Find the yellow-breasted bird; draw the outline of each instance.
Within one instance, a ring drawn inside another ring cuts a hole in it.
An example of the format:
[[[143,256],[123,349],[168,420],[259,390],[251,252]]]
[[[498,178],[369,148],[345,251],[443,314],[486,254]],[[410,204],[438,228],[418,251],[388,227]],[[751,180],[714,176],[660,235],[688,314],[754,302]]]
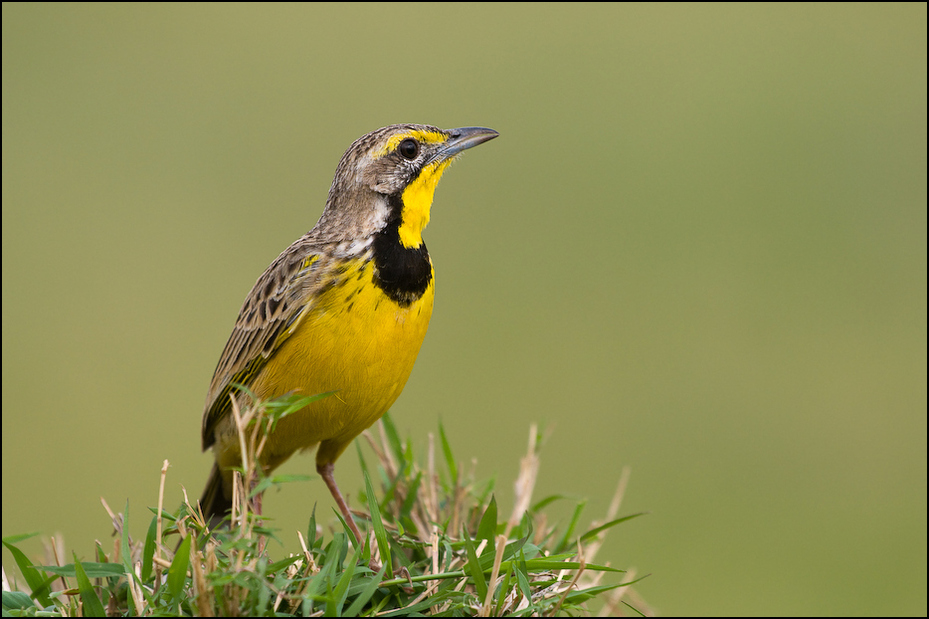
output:
[[[316,225],[281,254],[259,278],[246,299],[214,373],[207,396],[202,425],[203,450],[213,447],[215,463],[201,501],[204,516],[214,524],[231,508],[232,468],[241,465],[240,445],[231,410],[230,393],[245,403],[235,384],[246,386],[258,399],[268,399],[296,391],[306,395],[335,392],[280,420],[258,459],[267,473],[298,451],[316,446],[316,466],[358,541],[363,539],[334,480],[334,463],[353,439],[385,413],[403,390],[423,340],[433,309],[435,270],[422,238],[437,182],[457,154],[498,136],[495,130],[477,127],[443,130],[427,125],[400,124],[381,128],[358,139],[349,147],[338,164],[324,211]]]

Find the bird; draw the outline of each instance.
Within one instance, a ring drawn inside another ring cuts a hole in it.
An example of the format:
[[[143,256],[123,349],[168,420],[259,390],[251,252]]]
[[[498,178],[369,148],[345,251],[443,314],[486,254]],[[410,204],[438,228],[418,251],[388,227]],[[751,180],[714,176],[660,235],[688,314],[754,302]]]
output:
[[[357,541],[363,538],[335,481],[334,464],[351,442],[390,409],[406,384],[430,322],[435,294],[435,271],[421,233],[429,221],[434,192],[441,176],[462,152],[499,136],[497,131],[480,126],[443,130],[429,124],[395,124],[372,131],[354,141],[339,160],[322,214],[315,226],[281,253],[260,276],[245,300],[209,385],[202,421],[202,450],[212,449],[215,461],[199,504],[208,523],[217,525],[232,508],[232,468],[242,465],[240,444],[232,411],[232,397],[244,409],[252,398],[265,400],[287,394],[330,394],[277,421],[258,460],[266,475],[298,451],[316,449],[316,468]]]

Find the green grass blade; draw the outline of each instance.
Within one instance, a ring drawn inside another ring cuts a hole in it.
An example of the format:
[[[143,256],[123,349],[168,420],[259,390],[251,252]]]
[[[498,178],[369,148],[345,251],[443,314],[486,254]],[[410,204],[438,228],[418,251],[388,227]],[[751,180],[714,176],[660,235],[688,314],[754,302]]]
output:
[[[493,615],[496,616],[501,616],[502,607],[509,591],[510,581],[515,570],[512,561],[505,571],[504,578],[497,594],[497,599]]]
[[[291,565],[292,565],[303,560],[302,555],[294,555],[275,562],[269,565],[266,572],[275,573],[283,571]]]
[[[157,517],[153,517],[146,535],[145,542],[143,548],[143,553],[141,569],[141,582],[147,582],[151,576],[153,565],[153,560],[155,549],[157,526]],[[127,573],[134,573],[130,565]],[[126,556],[128,553],[124,553]]]
[[[299,411],[311,403],[328,397],[334,394],[336,391],[331,391],[309,396],[302,396],[298,394],[292,394],[263,403],[270,418],[270,427],[272,432],[274,431],[278,422],[283,418]]]
[[[386,572],[386,562],[381,568],[378,573],[373,576],[367,583],[343,615],[349,617],[358,617],[363,607],[373,596],[379,587],[384,575]]]
[[[637,579],[627,582],[608,585],[595,586],[570,592],[565,599],[566,603],[579,604],[601,594],[620,587],[629,586],[646,578],[648,574]]]
[[[620,600],[621,603],[628,608],[637,614],[639,616],[644,617],[648,616],[646,614],[637,608],[633,606],[624,600]]]
[[[528,577],[529,573],[522,550],[521,549],[520,553],[519,560],[512,562],[517,576],[517,582],[521,595],[527,600],[531,600],[532,596]]]
[[[369,468],[367,463],[364,457],[363,452],[361,448],[361,441],[355,441],[355,445],[361,471],[368,472]]]
[[[2,538],[3,545],[14,545],[31,538],[39,535],[38,531],[37,532],[30,533],[13,535]]]
[[[83,616],[88,617],[106,617],[106,613],[104,607],[96,593],[93,586],[83,568],[75,553],[73,553],[74,559],[74,570],[80,595],[83,605]]]
[[[357,547],[351,558],[349,559],[333,593],[336,611],[337,616],[344,616],[342,612],[347,593],[353,577],[361,550]]]
[[[267,616],[269,612],[271,593],[267,577],[268,571],[268,564],[266,556],[262,556],[258,561],[256,567],[256,572],[257,578],[252,593],[256,597],[256,601],[251,614],[257,616]]]
[[[477,533],[477,539],[486,539],[491,542],[495,541],[497,530],[497,504],[493,495],[479,523]],[[492,542],[487,548],[494,546]],[[492,548],[492,553],[496,552]]]
[[[335,573],[336,568],[340,561],[343,547],[346,536],[338,533],[334,535],[332,540],[326,549],[325,554],[321,562],[321,570],[317,576],[321,576],[327,580],[331,580]]]
[[[586,499],[578,503],[575,509],[573,516],[560,541],[555,548],[554,552],[558,553],[562,552],[572,544],[572,536],[579,520],[582,512],[586,505]]]
[[[317,526],[315,513],[317,505],[314,503],[307,529],[306,539],[307,549],[311,551],[313,550],[316,544]]]
[[[337,508],[333,507],[333,512],[339,520],[348,539],[352,541],[352,544],[356,547],[360,545],[361,541],[356,539],[354,534],[348,525],[340,511]]]
[[[118,577],[124,574],[124,567],[120,564],[106,562],[108,563],[88,562],[81,563],[81,568],[89,578],[101,578]],[[76,568],[73,563],[62,566],[41,566],[45,571],[56,574],[61,577],[70,578],[76,577]]]
[[[613,527],[621,523],[638,517],[647,514],[647,511],[638,513],[616,519],[590,530],[580,537],[581,543],[584,543],[597,536],[601,532]]]
[[[108,562],[104,563],[86,561],[81,563],[81,568],[89,578],[102,578],[119,577],[125,573],[125,568],[120,564]],[[62,577],[76,577],[76,569],[74,564],[67,564],[63,566],[41,566],[45,571],[56,574]]]
[[[399,461],[402,459],[403,450],[401,441],[396,427],[389,413],[387,413],[381,418],[387,439],[387,440],[395,459]]]
[[[382,521],[380,511],[374,491],[369,477],[366,472],[364,475],[369,508],[371,515],[371,520],[382,561],[387,568],[386,572],[392,574],[392,567],[391,552],[387,534]]]
[[[405,518],[409,520],[413,509],[418,499],[418,494],[422,479],[422,472],[418,472],[410,485],[405,499],[400,510],[399,514],[401,518]]]
[[[30,589],[31,594],[41,606],[46,607],[53,605],[48,593],[49,582],[55,579],[50,577],[42,570],[34,566],[25,554],[13,544],[36,535],[34,534],[27,535],[11,536],[3,539],[2,543],[12,554],[15,562]]]
[[[461,593],[451,592],[444,592],[431,597],[414,604],[406,606],[390,612],[378,612],[377,617],[408,617],[429,616],[420,613],[428,610],[431,606],[438,605],[448,599],[450,599],[457,595],[461,598]],[[457,615],[458,616],[474,616],[470,613]]]
[[[121,534],[121,547],[123,550],[121,554],[122,563],[127,573],[132,573],[132,569],[129,536],[128,532],[129,528],[129,503],[127,499],[124,509]]]
[[[167,582],[168,590],[175,600],[179,602],[183,599],[184,587],[190,562],[190,549],[192,537],[192,533],[189,533],[181,543],[168,570],[167,577]]]
[[[15,591],[2,591],[2,600],[3,616],[36,616],[38,609],[36,604],[30,596],[23,592]],[[19,611],[16,615],[7,613],[12,610]]]
[[[340,616],[337,609],[331,580],[327,579],[326,582],[326,609],[325,616],[330,617],[336,617]]]
[[[469,534],[462,528],[461,535],[467,550],[468,560],[466,565],[467,571],[474,581],[474,584],[477,591],[479,603],[483,604],[487,594],[487,583],[479,560],[476,554],[474,543]]]
[[[565,495],[558,494],[554,495],[551,495],[541,500],[530,507],[530,511],[535,512],[539,512],[550,504],[556,501],[571,498]]]
[[[443,452],[450,475],[451,482],[453,486],[457,484],[459,480],[458,475],[457,465],[453,456],[443,425],[440,420],[439,427],[440,440]]]

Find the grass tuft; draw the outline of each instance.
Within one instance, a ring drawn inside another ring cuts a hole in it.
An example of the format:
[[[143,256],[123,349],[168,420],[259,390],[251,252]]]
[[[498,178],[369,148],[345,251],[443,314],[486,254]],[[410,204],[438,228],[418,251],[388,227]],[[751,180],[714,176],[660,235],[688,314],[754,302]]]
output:
[[[110,514],[117,533],[113,550],[107,554],[97,543],[94,560],[61,564],[62,548],[43,566],[36,566],[15,546],[30,535],[4,538],[23,580],[4,583],[3,616],[123,616],[134,615],[265,616],[406,616],[410,615],[507,616],[588,615],[591,600],[599,600],[601,615],[634,614],[646,616],[652,612],[629,586],[640,580],[635,574],[593,561],[608,531],[642,514],[616,517],[629,475],[625,469],[606,519],[583,527],[581,518],[584,502],[578,504],[569,522],[560,533],[541,510],[563,496],[546,497],[530,508],[539,465],[537,428],[531,427],[527,454],[522,460],[513,512],[501,523],[491,481],[478,483],[463,471],[440,424],[439,435],[445,470],[437,473],[434,436],[430,435],[424,464],[414,457],[412,445],[401,440],[389,415],[384,416],[374,433],[364,433],[377,461],[371,467],[359,452],[365,483],[362,499],[370,512],[354,512],[368,538],[357,545],[344,521],[328,539],[318,527],[315,508],[310,516],[306,535],[296,533],[303,552],[274,560],[267,547],[279,532],[265,528],[247,498],[260,489],[295,478],[266,478],[258,466],[246,464],[236,475],[235,507],[228,527],[210,531],[197,507],[186,500],[175,513],[154,509],[144,540],[130,540],[128,504],[122,514]],[[297,410],[293,396],[235,412],[246,453],[245,463],[257,463],[268,430],[282,416]],[[167,468],[162,467],[161,496]]]

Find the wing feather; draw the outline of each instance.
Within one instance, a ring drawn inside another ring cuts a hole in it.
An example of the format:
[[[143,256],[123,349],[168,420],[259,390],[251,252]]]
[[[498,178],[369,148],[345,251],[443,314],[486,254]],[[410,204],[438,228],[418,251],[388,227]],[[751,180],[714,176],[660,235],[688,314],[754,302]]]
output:
[[[229,397],[237,385],[248,386],[280,346],[293,333],[321,287],[331,285],[331,277],[337,269],[332,268],[340,261],[327,252],[327,244],[317,242],[308,234],[289,247],[260,276],[243,304],[235,325],[216,368],[208,393],[202,424],[202,439],[204,451],[213,445],[215,428],[230,413],[231,405]]]

